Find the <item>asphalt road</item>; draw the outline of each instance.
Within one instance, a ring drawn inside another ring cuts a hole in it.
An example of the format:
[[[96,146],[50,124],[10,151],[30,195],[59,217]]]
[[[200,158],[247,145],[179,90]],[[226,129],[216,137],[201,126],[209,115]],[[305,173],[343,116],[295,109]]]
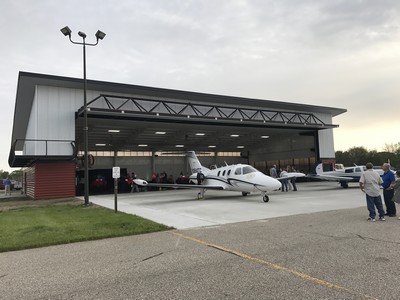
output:
[[[400,220],[392,217],[385,222],[368,223],[366,209],[362,207],[273,218],[230,224],[86,242],[5,253],[0,253],[0,299],[400,299]]]

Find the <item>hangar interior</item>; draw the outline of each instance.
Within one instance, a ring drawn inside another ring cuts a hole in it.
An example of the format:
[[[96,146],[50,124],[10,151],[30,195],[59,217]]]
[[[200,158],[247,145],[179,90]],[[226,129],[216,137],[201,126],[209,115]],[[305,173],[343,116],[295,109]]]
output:
[[[88,149],[94,158],[89,177],[91,182],[101,177],[110,177],[112,166],[121,166],[122,176],[134,171],[140,178],[150,179],[154,172],[160,173],[164,171],[174,179],[188,172],[184,151],[195,150],[204,166],[238,163],[249,163],[264,173],[274,164],[281,168],[291,165],[305,172],[310,172],[317,160],[334,161],[333,128],[339,126],[332,124],[332,118],[347,111],[344,109],[256,99],[198,93],[88,80],[87,103],[88,131]],[[12,141],[9,161],[10,167],[26,167],[26,191],[32,190],[32,196],[41,179],[35,175],[39,165],[66,162],[74,165],[73,183],[78,194],[82,170],[81,159],[84,142],[83,84],[81,79],[31,73],[19,72]]]

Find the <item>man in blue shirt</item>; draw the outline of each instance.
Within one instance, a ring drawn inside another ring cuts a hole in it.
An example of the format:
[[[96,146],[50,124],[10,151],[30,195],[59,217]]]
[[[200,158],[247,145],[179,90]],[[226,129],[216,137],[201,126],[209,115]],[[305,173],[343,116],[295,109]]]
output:
[[[5,196],[10,195],[11,197],[11,184],[12,184],[10,179],[7,176],[7,178],[3,180],[3,182],[5,189]]]
[[[384,200],[386,208],[386,214],[384,214],[390,217],[395,217],[396,215],[396,208],[395,204],[393,200],[394,194],[394,190],[390,189],[390,185],[395,181],[395,177],[393,173],[390,169],[390,165],[388,163],[384,163],[382,166],[384,173],[382,177],[383,183],[382,182]]]

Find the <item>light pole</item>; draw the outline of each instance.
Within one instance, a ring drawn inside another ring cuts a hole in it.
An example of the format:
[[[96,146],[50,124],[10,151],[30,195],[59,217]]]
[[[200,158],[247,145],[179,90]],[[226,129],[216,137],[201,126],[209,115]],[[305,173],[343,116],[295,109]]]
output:
[[[89,206],[89,181],[88,158],[88,131],[87,108],[87,89],[86,68],[86,45],[91,46],[96,46],[100,40],[101,40],[105,37],[105,33],[99,30],[95,33],[96,39],[96,43],[86,43],[86,33],[79,31],[78,34],[83,40],[83,42],[77,42],[72,40],[71,35],[72,32],[68,26],[65,27],[60,30],[66,36],[68,36],[70,41],[74,44],[83,45],[83,62],[84,96],[84,129],[83,127],[84,135],[84,178],[85,176],[84,183],[84,204]]]

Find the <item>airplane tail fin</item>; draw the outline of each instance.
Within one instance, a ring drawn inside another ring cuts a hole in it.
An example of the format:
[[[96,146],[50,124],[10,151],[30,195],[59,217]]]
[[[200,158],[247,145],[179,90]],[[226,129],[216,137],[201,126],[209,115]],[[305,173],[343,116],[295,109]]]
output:
[[[201,172],[204,173],[208,171],[209,171],[209,169],[201,165],[201,164],[196,155],[194,151],[189,151],[186,153],[192,174],[195,173]]]

